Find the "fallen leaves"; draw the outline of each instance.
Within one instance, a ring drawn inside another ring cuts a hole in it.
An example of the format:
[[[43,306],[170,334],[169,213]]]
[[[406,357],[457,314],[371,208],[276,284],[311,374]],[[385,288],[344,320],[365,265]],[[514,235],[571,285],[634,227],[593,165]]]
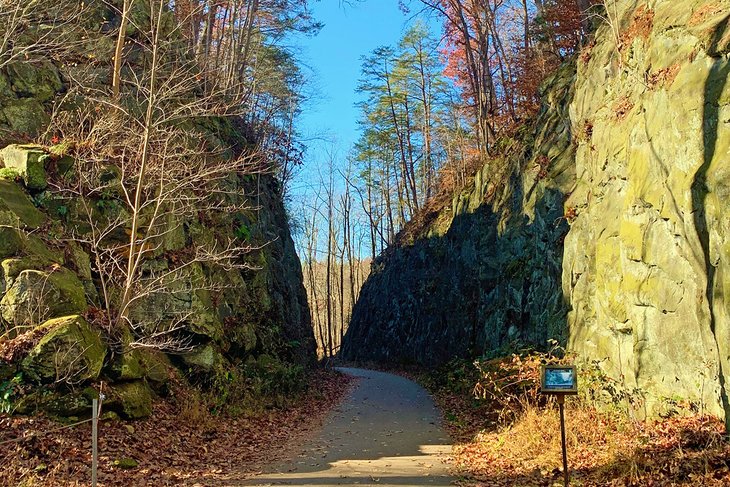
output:
[[[337,407],[349,389],[351,378],[337,373],[318,371],[313,375],[308,392],[292,407],[268,411],[256,417],[213,416],[204,424],[185,424],[181,422],[179,407],[169,400],[161,400],[156,403],[149,419],[128,424],[120,421],[102,421],[99,426],[99,487],[150,485],[221,485],[253,475],[264,465],[287,455],[290,447],[300,439],[315,430],[333,408]],[[0,442],[18,437],[31,438],[20,442],[2,445],[0,449],[0,486],[31,482],[35,486],[81,486],[89,484],[91,459],[91,428],[89,423],[54,434],[40,436],[36,433],[58,428],[58,424],[45,417],[16,417],[0,414]],[[129,467],[135,461],[138,467]]]
[[[518,372],[508,374],[510,388],[496,388],[491,384],[489,394],[482,394],[482,400],[475,400],[469,386],[489,375],[458,368],[453,364],[451,373],[439,372],[422,380],[432,393],[444,416],[447,429],[455,440],[451,460],[462,480],[457,484],[464,486],[543,486],[562,485],[562,462],[558,413],[554,403],[539,403],[529,394],[534,378],[534,364],[531,358],[516,360],[514,356],[503,360],[503,366],[495,369]],[[730,444],[724,440],[725,432],[724,424],[716,418],[692,415],[647,422],[632,420],[621,410],[600,411],[584,400],[572,397],[566,404],[567,439],[571,486],[730,486]],[[503,391],[505,395],[516,394],[517,388],[521,389],[519,396],[532,398],[521,403],[524,407],[518,411],[504,397],[495,397],[493,391]],[[508,408],[507,414],[499,408]],[[451,383],[442,379],[448,376]],[[506,423],[499,419],[510,418]]]

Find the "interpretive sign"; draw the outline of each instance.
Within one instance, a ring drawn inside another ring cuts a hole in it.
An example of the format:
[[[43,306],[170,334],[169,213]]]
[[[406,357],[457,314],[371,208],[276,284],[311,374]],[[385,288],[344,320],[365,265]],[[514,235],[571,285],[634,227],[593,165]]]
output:
[[[557,365],[546,365],[542,367],[541,376],[541,392],[545,394],[577,394],[577,375],[575,366]]]
[[[569,487],[569,475],[567,454],[564,411],[565,395],[577,395],[577,372],[575,366],[565,365],[543,365],[541,371],[541,390],[542,394],[556,395],[559,407],[561,434],[561,440],[563,459],[563,463],[564,483],[565,487]]]

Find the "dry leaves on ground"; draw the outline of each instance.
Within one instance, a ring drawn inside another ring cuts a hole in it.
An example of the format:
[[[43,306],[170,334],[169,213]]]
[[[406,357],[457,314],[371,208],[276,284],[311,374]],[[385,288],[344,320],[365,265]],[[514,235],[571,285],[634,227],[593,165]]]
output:
[[[599,410],[584,399],[572,398],[566,404],[566,423],[571,486],[730,486],[730,444],[725,441],[725,425],[717,418],[695,415],[679,416],[655,421],[632,420],[618,408],[611,410]],[[451,459],[462,479],[459,485],[492,487],[545,486],[562,485],[563,478],[559,415],[555,402],[525,401],[525,407],[519,411],[511,410],[506,416],[500,408],[511,407],[505,398],[482,395],[483,399],[477,401],[465,383],[473,384],[475,375],[465,372],[453,373],[453,377],[461,378],[462,384],[445,384],[441,381],[425,380],[446,418],[446,427],[456,442]],[[521,377],[534,369],[534,360],[516,360],[512,357],[503,360],[504,370],[516,369]],[[520,395],[531,387],[520,387]],[[449,375],[442,372],[436,377]],[[505,422],[504,417],[512,418]]]
[[[221,485],[250,476],[266,464],[281,458],[301,439],[316,429],[332,409],[342,401],[348,391],[352,378],[335,372],[318,371],[313,376],[309,391],[292,406],[281,410],[272,410],[256,417],[241,417],[211,416],[194,424],[182,424],[179,407],[170,400],[158,400],[149,419],[134,422],[102,421],[99,427],[99,487],[147,485]],[[35,486],[82,486],[90,484],[91,447],[91,427],[88,423],[46,434],[40,434],[63,426],[45,417],[17,417],[0,415],[0,486],[17,486],[22,480]],[[139,466],[129,469],[121,468],[114,463],[124,459],[133,459]],[[24,440],[6,444],[1,442],[16,438]]]

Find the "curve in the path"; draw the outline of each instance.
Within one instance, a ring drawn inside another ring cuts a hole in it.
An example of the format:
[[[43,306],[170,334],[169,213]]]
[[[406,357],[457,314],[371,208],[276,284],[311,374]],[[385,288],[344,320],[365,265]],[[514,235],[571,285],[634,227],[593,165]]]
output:
[[[295,485],[308,486],[357,485],[397,486],[448,486],[454,480],[448,473],[443,457],[450,452],[449,440],[440,425],[439,414],[433,402],[425,390],[410,380],[391,374],[361,369],[341,368],[342,372],[358,377],[359,381],[350,395],[329,417],[319,435],[307,443],[300,455],[243,484],[249,486]]]

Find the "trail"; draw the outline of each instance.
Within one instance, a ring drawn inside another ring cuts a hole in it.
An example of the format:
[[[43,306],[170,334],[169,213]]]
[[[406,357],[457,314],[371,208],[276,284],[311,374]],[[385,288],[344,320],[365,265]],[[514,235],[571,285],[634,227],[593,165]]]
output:
[[[307,486],[357,485],[390,486],[448,486],[454,479],[449,476],[442,457],[451,449],[446,433],[440,428],[438,411],[426,391],[410,380],[391,374],[361,369],[341,368],[340,371],[359,378],[358,383],[347,399],[330,416],[317,436],[306,443],[298,457],[274,466],[255,478],[244,482],[244,486],[298,485]]]

